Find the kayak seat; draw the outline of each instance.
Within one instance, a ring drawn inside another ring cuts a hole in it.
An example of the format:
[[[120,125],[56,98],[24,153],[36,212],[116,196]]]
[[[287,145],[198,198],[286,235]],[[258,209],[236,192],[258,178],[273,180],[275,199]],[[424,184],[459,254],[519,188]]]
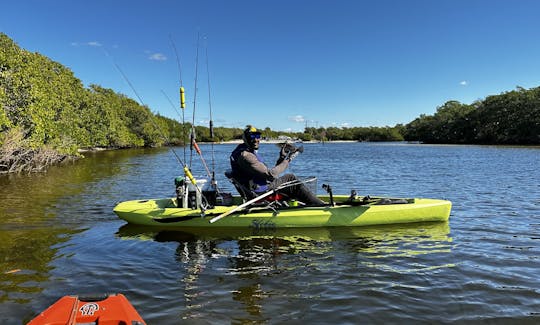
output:
[[[224,174],[233,185],[243,199],[243,202],[246,202],[255,198],[259,195],[255,192],[249,188],[238,181],[233,175],[232,170],[227,170]],[[287,199],[286,195],[279,193],[271,194],[260,201],[267,202],[275,202],[286,201]]]
[[[242,198],[244,202],[246,202],[256,197],[257,196],[254,191],[253,191],[244,185],[239,182],[233,175],[232,170],[227,170],[226,172],[225,170],[225,175],[228,179],[233,185]]]

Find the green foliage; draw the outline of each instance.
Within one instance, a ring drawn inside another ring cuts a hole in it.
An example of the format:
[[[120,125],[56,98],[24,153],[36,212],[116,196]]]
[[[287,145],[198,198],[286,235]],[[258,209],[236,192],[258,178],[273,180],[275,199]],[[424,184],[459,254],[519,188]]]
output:
[[[480,144],[540,144],[540,88],[525,89],[518,86],[516,90],[493,96],[489,96],[482,101],[478,101],[470,105],[463,104],[456,101],[450,101],[439,107],[433,116],[422,115],[413,121],[406,125],[404,135],[406,140],[413,141],[421,141],[427,143],[454,143],[459,144],[463,143]]]
[[[5,132],[14,127],[20,128],[23,132],[26,143],[33,148],[48,146],[60,152],[75,155],[80,148],[111,147],[159,146],[172,136],[178,140],[178,125],[155,115],[147,108],[123,95],[96,85],[85,88],[69,69],[37,53],[31,53],[20,48],[5,34],[0,33],[0,132]]]
[[[160,146],[172,138],[174,142],[181,140],[179,123],[154,115],[150,109],[123,95],[96,85],[85,88],[79,79],[75,77],[70,69],[39,54],[29,52],[18,47],[7,35],[0,33],[0,145],[3,145],[4,134],[15,128],[21,131],[25,146],[31,149],[45,148],[76,157],[78,149],[101,147],[118,148],[148,146]],[[31,152],[40,152],[38,149]]]
[[[470,121],[469,114],[474,110],[473,106],[462,104],[456,101],[448,101],[442,106],[437,108],[437,112],[432,116],[422,115],[407,125],[404,132],[406,140],[423,141],[429,143],[462,143],[465,136],[469,129]]]
[[[77,143],[78,125],[77,121],[84,95],[84,89],[81,82],[73,76],[71,71],[58,63],[54,62],[39,54],[25,51],[20,49],[6,36],[2,34],[0,38],[1,49],[0,60],[1,71],[0,88],[3,94],[1,99],[3,114],[9,121],[3,125],[8,127],[21,126],[32,147],[37,148],[47,144],[56,147],[67,147],[66,143]]]
[[[2,109],[0,111],[0,133],[12,127],[12,124],[7,115],[6,110]],[[5,91],[2,90],[4,89],[0,89],[0,103],[5,102],[6,98]],[[0,146],[2,143],[1,138],[0,140]]]
[[[403,141],[402,131],[403,125],[397,125],[394,127],[365,127],[339,128],[335,127],[323,128],[306,128],[301,138],[322,141],[342,140],[355,141]]]
[[[243,130],[236,128],[235,128],[214,127],[214,131],[215,141],[217,142],[230,141],[234,139],[241,139]]]
[[[83,122],[87,130],[89,130],[89,136],[84,145],[89,148],[94,147],[104,147],[121,148],[139,146],[144,145],[144,140],[140,137],[139,126],[132,128],[133,122],[129,115],[137,114],[133,110],[132,106],[138,105],[130,99],[111,90],[95,85],[91,85],[89,91],[89,104],[83,117]]]
[[[187,130],[189,130],[190,126],[186,126],[184,131],[181,124],[174,120],[157,114],[156,117],[156,122],[159,128],[163,132],[166,137],[168,144],[175,145],[179,145],[184,144],[186,140],[184,135],[187,134]]]

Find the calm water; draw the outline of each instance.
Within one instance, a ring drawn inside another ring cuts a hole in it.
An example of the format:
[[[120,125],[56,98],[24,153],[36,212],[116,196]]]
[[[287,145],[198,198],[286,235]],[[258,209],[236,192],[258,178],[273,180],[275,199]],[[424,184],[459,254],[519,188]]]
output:
[[[329,183],[336,193],[348,193],[354,188],[361,194],[445,198],[454,202],[450,223],[418,224],[384,227],[302,230],[253,235],[247,231],[194,233],[128,226],[111,212],[115,203],[123,200],[173,195],[173,179],[181,170],[168,149],[114,151],[90,154],[85,159],[40,175],[0,177],[0,324],[23,324],[65,294],[109,292],[123,292],[149,324],[228,324],[325,323],[344,324],[373,323],[459,323],[540,324],[540,148],[346,143],[341,144],[305,144],[305,151],[290,167],[298,175],[318,177],[318,184]],[[220,186],[229,191],[233,189],[221,175],[233,145],[215,145],[215,154]],[[260,149],[269,163],[276,159],[277,147],[267,144]],[[212,160],[210,145],[201,146],[210,165]],[[196,156],[193,163],[196,174],[202,175],[203,170]],[[183,148],[176,151],[183,157]]]

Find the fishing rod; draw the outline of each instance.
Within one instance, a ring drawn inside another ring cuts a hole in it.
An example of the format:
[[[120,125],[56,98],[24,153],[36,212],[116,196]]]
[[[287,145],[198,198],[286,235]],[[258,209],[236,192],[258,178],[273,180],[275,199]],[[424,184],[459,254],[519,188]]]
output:
[[[209,177],[212,177],[207,165],[206,162],[202,156],[202,152],[199,147],[195,140],[192,144],[192,145],[200,156],[203,162],[203,164],[206,170]],[[163,94],[167,99],[176,112],[179,114],[178,110],[176,108],[166,93],[162,90],[161,90]]]
[[[196,140],[195,117],[196,109],[197,93],[198,71],[199,53],[199,49],[200,35],[198,32],[197,37],[196,59],[195,66],[194,94],[193,109],[192,124],[191,128],[190,137],[190,166],[192,165],[193,149],[193,144]]]
[[[183,147],[184,161],[186,161],[186,144],[185,133],[186,135],[185,126],[185,91],[183,86],[182,73],[180,61],[177,49],[171,35],[169,35],[169,39],[174,51],[177,63],[179,75],[180,86],[179,90],[180,94],[180,106],[182,110],[181,119],[182,117],[182,141]]]
[[[116,68],[120,73],[123,77],[127,83],[138,99],[141,106],[146,107],[148,107],[144,102],[132,84],[123,71],[116,62],[113,62]],[[150,120],[153,125],[158,132],[167,144],[171,144],[169,139],[165,134],[162,129],[155,121],[152,117]],[[179,163],[183,166],[186,166],[184,162],[178,155],[175,150],[171,147],[169,147]]]
[[[183,171],[185,175],[193,185],[195,187],[195,191],[199,193],[201,197],[201,200],[204,199],[205,203],[200,205],[201,212],[203,215],[205,211],[208,204],[206,197],[202,194],[202,190],[197,186],[197,182],[186,163],[180,157],[173,148],[169,146],[169,148],[176,158],[179,163],[183,166]],[[123,77],[139,100],[140,105],[147,107],[144,102],[127,76],[116,62],[113,59],[113,64]],[[152,117],[150,120],[156,129],[166,142],[168,144],[170,144],[170,141],[161,128]],[[183,89],[183,87],[180,88]]]
[[[219,192],[219,191],[215,177],[215,160],[213,142],[214,137],[212,117],[210,89],[209,92],[210,118],[210,136],[212,140],[212,166],[213,170],[210,172],[208,165],[196,140],[195,118],[196,100],[196,95],[198,79],[199,48],[199,44],[200,38],[198,34],[197,47],[196,64],[195,87],[195,96],[193,112],[193,120],[192,127],[190,133],[190,148],[191,152],[190,161],[190,167],[192,163],[192,159],[193,149],[198,154],[206,171],[211,183],[210,184],[212,188]],[[206,60],[208,79],[208,87],[210,87],[209,79],[208,64],[208,55],[206,50]],[[182,91],[184,87],[181,87],[181,103],[183,103],[185,108],[185,102]],[[172,44],[176,54],[177,52],[174,43],[171,38],[171,44]],[[179,59],[177,55],[177,59],[179,68],[180,69]],[[184,153],[185,151],[185,144],[184,146]]]
[[[180,113],[177,108],[173,103],[169,96],[167,95],[163,89],[161,89],[162,94],[163,94],[171,106],[177,114],[181,117],[184,115]],[[184,150],[184,161],[186,160],[185,153],[185,132],[182,132],[182,139]],[[183,92],[180,93],[183,94]],[[182,111],[183,113],[183,110]]]
[[[211,141],[212,163],[212,174],[211,179],[212,185],[217,187],[217,183],[215,177],[215,165],[214,136],[213,121],[212,114],[211,91],[210,83],[210,79],[208,53],[208,45],[206,42],[206,52],[205,50],[206,58],[206,63],[208,91],[209,113],[209,129]]]
[[[180,113],[174,104],[173,103],[169,96],[167,95],[163,89],[161,89],[162,94],[164,95],[171,106],[180,117],[181,115]]]
[[[196,141],[195,117],[197,93],[199,51],[200,37],[198,33],[197,43],[197,47],[195,79],[195,85],[193,107],[193,115],[192,126],[190,132],[190,162],[189,166],[192,167],[193,149],[194,149],[200,157],[209,177],[213,180],[213,176],[208,168],[208,166]],[[170,37],[170,41],[175,53],[178,67],[179,71],[180,81],[180,105],[182,109],[182,115],[183,135],[184,161],[187,161],[186,156],[185,131],[185,93],[184,89],[182,85],[181,68],[179,56],[174,41]],[[207,199],[200,188],[192,181],[192,182],[206,202],[207,206],[209,203]],[[217,191],[217,186],[212,187]],[[212,184],[216,183],[212,180]],[[184,189],[184,193],[186,192]]]
[[[200,157],[204,167],[207,173],[208,177],[212,178],[212,175],[204,158],[202,154],[202,152],[200,148],[195,140],[193,140],[192,145],[196,152]]]
[[[195,81],[195,86],[193,107],[192,128],[190,134],[190,149],[191,153],[190,158],[190,167],[192,163],[193,150],[195,150],[201,159],[202,163],[206,170],[209,178],[211,179],[211,184],[217,191],[217,187],[215,185],[215,173],[211,173],[206,162],[198,145],[196,139],[195,119],[196,105],[197,94],[198,74],[200,37],[198,33],[197,43],[196,58]],[[210,132],[213,133],[213,130]]]

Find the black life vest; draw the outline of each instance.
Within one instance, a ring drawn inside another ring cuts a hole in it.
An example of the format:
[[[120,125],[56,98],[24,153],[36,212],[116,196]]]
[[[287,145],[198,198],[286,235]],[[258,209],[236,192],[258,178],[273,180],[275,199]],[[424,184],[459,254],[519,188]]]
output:
[[[257,151],[252,150],[245,144],[239,144],[235,149],[230,156],[230,163],[233,175],[233,177],[243,185],[249,188],[258,193],[266,192],[268,190],[267,179],[255,174],[250,173],[242,168],[238,165],[238,159],[243,151],[247,151],[254,154],[260,162],[264,163],[261,156],[259,155]]]

